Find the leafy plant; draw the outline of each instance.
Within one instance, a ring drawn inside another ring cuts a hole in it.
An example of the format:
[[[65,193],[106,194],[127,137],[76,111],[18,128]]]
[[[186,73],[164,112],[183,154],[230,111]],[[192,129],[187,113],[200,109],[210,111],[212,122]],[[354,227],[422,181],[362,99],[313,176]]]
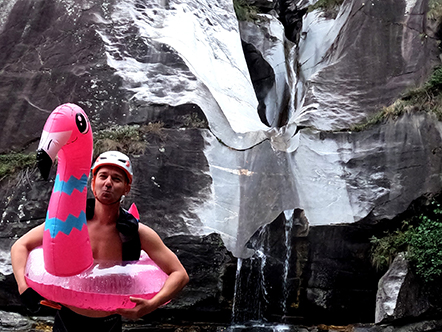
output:
[[[373,245],[371,259],[373,265],[376,269],[380,270],[387,269],[392,262],[395,257],[401,252],[405,252],[408,246],[407,241],[407,233],[402,230],[397,230],[393,232],[386,232],[384,237],[378,238],[374,236],[371,238],[371,242]]]
[[[422,277],[424,281],[429,282],[436,280],[438,277],[442,276],[442,223],[440,220],[442,217],[442,212],[441,205],[436,202],[432,202],[432,211],[431,215],[423,215],[419,216],[419,223],[416,227],[409,229],[408,239],[409,249],[407,257],[416,269],[416,274]]]
[[[36,162],[36,157],[35,153],[31,153],[27,154],[23,153],[12,152],[12,153],[0,155],[0,178],[4,178],[6,176],[14,174],[19,171],[25,168],[34,166]]]
[[[421,277],[424,282],[431,282],[442,276],[442,211],[441,204],[434,200],[430,205],[429,210],[413,218],[412,222],[404,221],[401,229],[391,232],[380,238],[372,237],[370,242],[373,244],[372,253],[372,262],[375,267],[382,269],[387,268],[397,254],[401,252],[406,252],[406,258],[414,269],[417,276]]]
[[[258,9],[256,6],[251,5],[245,0],[233,0],[234,9],[237,17],[238,21],[254,21],[257,19]]]
[[[437,93],[441,90],[442,86],[442,67],[436,67],[433,73],[426,84],[425,83],[424,89],[425,89],[430,92]]]

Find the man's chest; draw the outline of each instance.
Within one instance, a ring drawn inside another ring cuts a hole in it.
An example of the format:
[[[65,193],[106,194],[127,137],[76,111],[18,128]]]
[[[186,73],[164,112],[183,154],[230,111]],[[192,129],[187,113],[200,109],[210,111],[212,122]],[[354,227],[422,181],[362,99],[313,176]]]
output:
[[[109,260],[122,261],[122,243],[117,230],[113,227],[97,227],[93,226],[88,228],[90,241],[94,259],[99,260]]]

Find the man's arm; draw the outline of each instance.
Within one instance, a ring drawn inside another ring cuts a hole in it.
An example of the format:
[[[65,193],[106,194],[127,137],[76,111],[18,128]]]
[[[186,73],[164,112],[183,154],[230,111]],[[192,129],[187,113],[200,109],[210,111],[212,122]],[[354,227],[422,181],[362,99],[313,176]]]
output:
[[[25,269],[28,256],[30,251],[36,247],[42,245],[43,236],[44,228],[44,223],[32,229],[16,241],[11,248],[11,261],[13,269],[14,276],[16,280],[18,285],[19,293],[22,294],[28,287],[28,286],[25,280]]]
[[[140,298],[131,298],[131,301],[137,303],[134,309],[117,309],[117,313],[131,319],[137,319],[153,311],[173,298],[188,283],[189,279],[187,272],[180,262],[177,257],[162,241],[155,231],[148,227],[140,223],[139,226],[139,233],[142,248],[157,265],[169,276],[159,293],[155,295],[152,299],[148,300]]]

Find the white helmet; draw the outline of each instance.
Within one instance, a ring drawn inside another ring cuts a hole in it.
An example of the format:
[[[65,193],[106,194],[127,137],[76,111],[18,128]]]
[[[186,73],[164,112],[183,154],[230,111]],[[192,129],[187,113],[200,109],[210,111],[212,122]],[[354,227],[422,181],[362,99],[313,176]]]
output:
[[[116,166],[123,170],[126,174],[130,184],[132,183],[133,175],[132,166],[129,158],[124,154],[120,152],[116,151],[108,151],[99,155],[92,167],[91,171],[94,176],[98,170],[98,168],[105,165],[109,165]]]

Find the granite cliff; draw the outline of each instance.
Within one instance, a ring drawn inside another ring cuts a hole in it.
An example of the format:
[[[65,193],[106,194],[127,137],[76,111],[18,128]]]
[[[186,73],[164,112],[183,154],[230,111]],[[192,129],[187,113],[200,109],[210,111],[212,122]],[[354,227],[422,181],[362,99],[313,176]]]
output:
[[[124,0],[82,1],[60,0],[0,0],[0,107],[1,117],[0,153],[33,152],[48,114],[61,103],[74,102],[88,112],[95,133],[132,128],[138,145],[120,145],[134,160],[136,178],[126,203],[136,202],[143,222],[153,227],[187,265],[192,281],[178,299],[154,318],[161,320],[172,313],[176,320],[191,321],[204,320],[226,324],[233,318],[238,323],[253,320],[276,322],[345,324],[374,322],[377,284],[382,274],[370,265],[370,236],[380,233],[415,204],[441,192],[441,154],[442,126],[436,114],[411,109],[370,126],[361,126],[407,91],[425,84],[439,60],[437,20],[429,18],[427,0],[347,0],[320,6],[314,1],[235,1],[238,10],[242,9],[248,18],[238,22],[232,1]],[[31,227],[43,222],[53,182],[44,182],[32,167],[1,180],[1,307],[23,312],[14,289],[8,251],[13,241]],[[243,293],[253,283],[257,294]],[[251,308],[250,295],[260,304]]]

